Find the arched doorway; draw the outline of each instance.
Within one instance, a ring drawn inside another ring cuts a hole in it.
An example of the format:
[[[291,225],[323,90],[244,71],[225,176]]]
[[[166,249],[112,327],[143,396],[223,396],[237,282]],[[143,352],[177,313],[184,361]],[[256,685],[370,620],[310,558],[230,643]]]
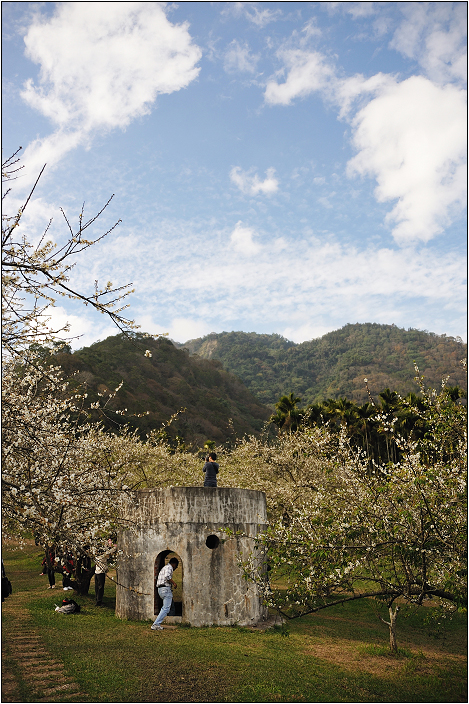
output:
[[[172,550],[165,550],[158,554],[155,561],[154,570],[154,613],[156,617],[162,606],[162,600],[159,596],[157,586],[157,580],[160,570],[168,563],[170,559],[174,557],[178,559],[179,563],[178,567],[174,575],[174,580],[178,586],[173,592],[173,602],[168,616],[182,617],[183,589],[183,566],[181,557]]]

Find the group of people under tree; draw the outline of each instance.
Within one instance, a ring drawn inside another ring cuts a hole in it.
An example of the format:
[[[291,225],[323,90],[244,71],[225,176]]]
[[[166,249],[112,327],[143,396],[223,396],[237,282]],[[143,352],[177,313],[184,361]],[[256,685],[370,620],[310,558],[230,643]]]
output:
[[[62,574],[62,586],[64,591],[74,590],[83,595],[88,594],[90,583],[94,574],[95,584],[96,605],[101,607],[103,598],[106,574],[109,569],[109,563],[118,548],[109,537],[106,547],[95,559],[95,565],[92,566],[92,560],[89,552],[90,546],[86,544],[77,558],[72,550],[54,545],[45,547],[45,554],[42,564],[42,570],[41,575],[47,575],[49,583],[48,589],[54,589],[56,585],[55,574]]]

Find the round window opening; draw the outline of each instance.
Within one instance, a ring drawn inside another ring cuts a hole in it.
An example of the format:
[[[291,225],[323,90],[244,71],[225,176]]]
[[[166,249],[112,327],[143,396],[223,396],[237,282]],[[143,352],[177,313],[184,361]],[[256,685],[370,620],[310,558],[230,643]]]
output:
[[[220,539],[215,535],[209,535],[206,540],[206,545],[210,550],[214,549],[218,547],[220,543]]]

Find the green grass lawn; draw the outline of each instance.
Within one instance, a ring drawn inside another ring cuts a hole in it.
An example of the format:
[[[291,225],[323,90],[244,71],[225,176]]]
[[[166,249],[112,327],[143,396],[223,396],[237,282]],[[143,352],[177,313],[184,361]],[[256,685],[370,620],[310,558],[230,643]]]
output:
[[[150,623],[118,620],[114,615],[115,589],[107,580],[103,608],[94,607],[94,597],[75,597],[82,607],[81,614],[66,616],[54,612],[54,603],[74,593],[60,590],[47,591],[47,578],[39,576],[42,555],[40,549],[30,545],[23,551],[3,550],[4,563],[14,589],[8,603],[17,599],[30,610],[35,625],[51,653],[62,661],[90,702],[461,702],[467,701],[466,654],[467,623],[465,614],[460,614],[443,628],[425,625],[426,608],[416,614],[402,615],[398,627],[399,655],[389,655],[387,627],[377,619],[375,603],[355,602],[290,622],[286,633],[280,628],[262,633],[236,627],[189,628],[182,627],[156,632],[150,631]],[[5,614],[3,622],[4,652],[8,655],[8,639],[14,627],[14,618]],[[22,701],[33,701],[22,682]]]

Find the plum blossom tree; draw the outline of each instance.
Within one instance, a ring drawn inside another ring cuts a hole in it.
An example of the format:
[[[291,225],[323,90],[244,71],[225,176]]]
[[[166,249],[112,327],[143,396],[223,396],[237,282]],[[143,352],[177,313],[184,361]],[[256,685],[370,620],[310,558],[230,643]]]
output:
[[[21,231],[21,220],[36,188],[45,166],[23,205],[14,216],[2,215],[2,348],[3,354],[18,355],[32,344],[46,344],[54,342],[60,334],[67,331],[68,327],[58,330],[51,329],[48,325],[48,310],[60,296],[80,301],[110,318],[122,332],[126,332],[138,327],[135,322],[124,317],[123,312],[128,306],[123,300],[132,292],[131,284],[116,287],[109,281],[101,289],[95,280],[93,292],[83,293],[71,287],[69,278],[77,256],[85,252],[111,233],[121,221],[117,221],[109,230],[91,240],[88,233],[112,200],[113,195],[98,213],[89,218],[85,218],[84,205],[78,216],[78,223],[74,228],[62,209],[63,216],[69,235],[64,245],[58,249],[49,236],[49,224],[37,245],[33,245]],[[8,183],[21,168],[16,153],[2,164],[2,180]],[[7,196],[10,188],[3,195],[2,200]]]
[[[3,374],[2,423],[3,429],[2,460],[2,514],[4,534],[17,536],[33,534],[37,543],[45,547],[54,546],[60,551],[71,550],[78,557],[84,545],[97,546],[103,535],[110,532],[115,523],[120,493],[126,488],[124,476],[117,478],[106,452],[106,436],[97,428],[71,421],[70,414],[80,410],[81,398],[59,398],[68,390],[58,367],[44,366],[38,361],[25,368],[16,361],[8,360],[4,363]]]
[[[172,455],[156,430],[143,442],[125,427],[117,434],[107,433],[100,424],[90,422],[85,393],[71,395],[60,369],[37,359],[31,365],[21,366],[16,359],[5,360],[3,368],[2,442],[2,517],[4,536],[34,535],[37,543],[45,548],[54,547],[57,554],[72,553],[76,564],[85,556],[94,556],[102,550],[107,538],[125,524],[120,514],[123,497],[141,486],[159,486],[175,482],[179,478],[189,483],[194,481],[194,463]],[[91,572],[78,571],[74,587],[86,594]]]
[[[416,440],[399,436],[393,417],[382,413],[383,429],[393,436],[400,449],[400,462],[375,465],[371,473],[365,451],[353,449],[348,442],[345,431],[326,442],[327,428],[322,428],[322,435],[307,428],[277,441],[283,450],[283,480],[276,483],[277,504],[281,498],[284,508],[259,542],[272,567],[287,581],[287,590],[271,589],[267,582],[259,581],[267,602],[289,618],[296,618],[346,601],[369,598],[385,601],[389,610],[390,650],[397,651],[396,620],[401,603],[420,605],[431,600],[437,601],[451,609],[467,604],[467,484],[466,480],[467,416],[466,407],[453,399],[443,384],[441,392],[428,391],[421,385],[422,396],[411,412],[419,414],[427,430],[424,437]],[[244,565],[247,576],[255,580],[256,571],[249,562]]]
[[[87,234],[110,201],[93,217],[86,219],[83,207],[75,229],[63,212],[69,235],[65,244],[60,249],[50,240],[47,227],[38,245],[33,245],[21,231],[21,219],[37,185],[42,171],[23,207],[12,217],[5,215],[2,219],[2,417],[2,513],[5,532],[19,537],[27,532],[34,534],[37,542],[45,548],[52,546],[73,551],[77,559],[86,548],[95,553],[119,519],[120,497],[133,486],[127,483],[129,472],[141,466],[144,448],[127,430],[118,438],[106,435],[100,427],[86,422],[86,393],[71,393],[59,368],[51,363],[53,357],[41,353],[57,346],[67,329],[55,330],[48,325],[48,310],[59,296],[75,299],[110,317],[120,330],[127,333],[137,326],[133,321],[124,317],[125,299],[130,292],[130,285],[114,287],[110,281],[101,289],[96,281],[93,293],[85,294],[71,288],[69,276],[77,257],[112,232],[118,222],[106,232],[91,240]],[[3,179],[9,182],[20,168],[16,153],[2,165]]]

